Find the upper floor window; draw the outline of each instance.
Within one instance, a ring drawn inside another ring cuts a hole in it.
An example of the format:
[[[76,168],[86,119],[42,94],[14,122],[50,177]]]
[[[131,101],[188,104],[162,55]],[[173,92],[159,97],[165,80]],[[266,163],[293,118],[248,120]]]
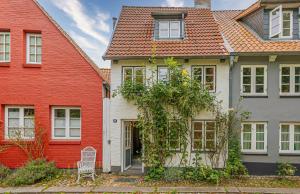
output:
[[[5,109],[5,138],[8,139],[14,138],[21,139],[30,139],[34,138],[35,120],[35,112],[33,107],[22,107],[6,106]]]
[[[10,47],[11,43],[10,42],[10,32],[0,32],[0,62],[10,62]]]
[[[241,94],[246,96],[247,95],[267,95],[267,66],[253,65],[244,65],[246,66],[241,66]]]
[[[300,153],[300,124],[282,123],[280,126],[280,152],[283,153]]]
[[[81,108],[76,108],[56,107],[52,109],[52,139],[80,139],[81,137]]]
[[[177,38],[181,38],[181,21],[177,20],[160,20],[158,23],[159,33],[159,37],[160,39]]]
[[[192,69],[192,75],[193,79],[198,80],[201,85],[205,88],[211,92],[215,92],[215,85],[216,80],[215,73],[215,66],[193,66]]]
[[[300,95],[300,65],[281,65],[280,68],[280,94],[283,95]]]
[[[27,53],[27,58],[26,62],[29,64],[41,64],[42,60],[42,39],[41,34],[33,34],[29,33],[25,36],[27,36]]]
[[[242,151],[245,152],[267,152],[267,124],[265,123],[242,123],[241,143]]]
[[[192,149],[195,150],[211,151],[215,150],[216,144],[216,123],[213,121],[194,121],[192,126],[193,130],[192,145]]]
[[[292,38],[293,36],[293,11],[284,11],[282,10],[282,6],[278,6],[280,7],[277,7],[270,12],[270,38]]]
[[[124,83],[129,81],[133,83],[145,84],[145,67],[123,67],[123,81]]]
[[[170,73],[168,67],[167,67],[162,66],[158,67],[158,80],[164,82],[168,82],[169,80]]]

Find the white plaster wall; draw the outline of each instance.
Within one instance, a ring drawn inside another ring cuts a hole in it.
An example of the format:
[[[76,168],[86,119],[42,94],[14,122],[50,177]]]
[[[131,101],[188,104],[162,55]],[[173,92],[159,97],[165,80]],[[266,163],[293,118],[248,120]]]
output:
[[[111,166],[121,166],[122,162],[122,136],[121,132],[122,126],[122,121],[127,120],[137,120],[137,109],[133,104],[128,102],[119,95],[111,99],[110,119],[111,151]],[[185,64],[180,60],[177,61],[181,64],[184,64],[183,67],[191,74],[191,65],[216,65],[216,95],[218,99],[223,101],[222,105],[224,111],[228,111],[229,103],[229,64],[227,60],[225,63],[220,63],[220,60],[208,59],[190,59],[188,64]],[[116,64],[112,64],[111,77],[111,87],[112,93],[121,85],[122,81],[122,66],[146,66],[146,75],[148,79],[151,75],[152,70],[156,70],[157,67],[155,67],[146,60],[121,60]],[[203,112],[194,119],[202,120],[213,119],[213,115],[207,112]],[[158,64],[164,65],[163,60],[158,60]],[[173,160],[174,164],[178,164],[179,160]],[[115,120],[117,122],[112,122]]]

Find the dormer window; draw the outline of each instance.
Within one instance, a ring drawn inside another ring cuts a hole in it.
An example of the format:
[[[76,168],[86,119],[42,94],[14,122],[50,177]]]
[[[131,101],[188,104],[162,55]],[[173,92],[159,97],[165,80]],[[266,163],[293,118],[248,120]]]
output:
[[[154,29],[154,39],[158,40],[179,39],[183,39],[185,35],[185,29],[184,25],[185,17],[188,15],[185,13],[163,13],[159,12],[161,13],[152,13],[152,17],[154,18],[154,24],[155,22]]]
[[[270,38],[292,38],[293,36],[293,11],[284,11],[282,10],[282,6],[278,6],[280,7],[277,7],[270,12]]]
[[[181,21],[168,21],[162,20],[164,21],[159,21],[159,37],[160,39],[171,38],[181,38]]]

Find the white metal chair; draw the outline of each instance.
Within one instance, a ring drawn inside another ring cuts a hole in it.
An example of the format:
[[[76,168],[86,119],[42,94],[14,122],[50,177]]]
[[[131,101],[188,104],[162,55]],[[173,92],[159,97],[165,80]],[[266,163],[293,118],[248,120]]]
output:
[[[96,154],[96,149],[93,149],[95,148],[88,146],[90,147],[87,147],[82,150],[81,151],[81,161],[79,161],[77,162],[78,170],[78,176],[77,183],[79,183],[81,177],[91,177],[94,182],[95,178],[95,172]]]

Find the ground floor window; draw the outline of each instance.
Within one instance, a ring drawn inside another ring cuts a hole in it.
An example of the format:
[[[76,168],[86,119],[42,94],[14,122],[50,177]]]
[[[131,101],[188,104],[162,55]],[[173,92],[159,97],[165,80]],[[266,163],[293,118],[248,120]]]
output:
[[[241,143],[242,151],[243,152],[267,152],[267,123],[261,122],[257,123],[259,122],[247,123],[249,122],[245,123],[242,123]]]
[[[79,108],[73,107],[69,108],[63,107],[54,107],[56,108],[52,108],[52,138],[55,139],[80,139],[81,137],[81,109]]]
[[[300,153],[300,123],[296,124],[288,123],[281,123],[280,126],[280,152],[283,153]]]
[[[195,150],[207,151],[211,151],[215,150],[216,142],[216,125],[215,121],[194,121],[192,124],[193,135],[192,140],[192,149]]]
[[[26,139],[30,139],[34,138],[35,120],[35,114],[34,107],[26,107],[10,106],[6,106],[5,109],[5,137],[6,139],[17,138]]]

